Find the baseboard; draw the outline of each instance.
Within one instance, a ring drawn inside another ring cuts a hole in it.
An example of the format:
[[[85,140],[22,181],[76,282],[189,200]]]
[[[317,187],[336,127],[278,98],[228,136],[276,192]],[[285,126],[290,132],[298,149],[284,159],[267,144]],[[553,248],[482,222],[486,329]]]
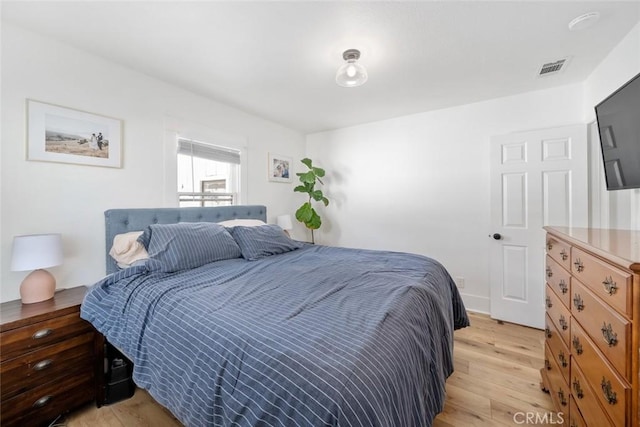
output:
[[[476,295],[466,294],[461,292],[460,294],[462,298],[465,305],[465,308],[469,311],[486,314],[490,314],[490,298]]]

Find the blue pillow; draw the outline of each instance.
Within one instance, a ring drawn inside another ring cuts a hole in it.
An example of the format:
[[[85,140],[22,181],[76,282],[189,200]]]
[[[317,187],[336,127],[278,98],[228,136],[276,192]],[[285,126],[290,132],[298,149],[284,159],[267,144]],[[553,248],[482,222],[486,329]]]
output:
[[[273,224],[268,225],[248,227],[244,226],[236,226],[230,230],[233,237],[240,248],[243,257],[248,260],[257,260],[269,256],[283,253],[295,250],[301,248],[303,244],[290,239],[280,227]]]
[[[176,224],[155,224],[148,227],[149,233],[143,233],[144,236],[149,236],[148,248],[149,258],[160,263],[152,263],[155,269],[165,272],[172,272],[194,268],[216,261],[241,257],[241,252],[236,242],[226,228],[215,223],[178,223]]]

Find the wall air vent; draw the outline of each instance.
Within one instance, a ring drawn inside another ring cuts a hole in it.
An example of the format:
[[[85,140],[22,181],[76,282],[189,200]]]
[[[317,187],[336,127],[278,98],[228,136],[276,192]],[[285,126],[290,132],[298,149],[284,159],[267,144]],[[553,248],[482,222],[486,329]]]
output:
[[[539,71],[538,76],[544,76],[556,74],[560,72],[566,64],[568,58],[564,58],[553,62],[544,63],[541,67]]]

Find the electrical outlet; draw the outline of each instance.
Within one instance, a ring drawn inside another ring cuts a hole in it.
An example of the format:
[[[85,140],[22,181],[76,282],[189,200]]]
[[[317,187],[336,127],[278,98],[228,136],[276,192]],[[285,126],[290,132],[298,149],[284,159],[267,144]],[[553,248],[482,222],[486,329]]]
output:
[[[464,277],[456,277],[455,280],[456,286],[460,289],[464,288],[465,281]]]

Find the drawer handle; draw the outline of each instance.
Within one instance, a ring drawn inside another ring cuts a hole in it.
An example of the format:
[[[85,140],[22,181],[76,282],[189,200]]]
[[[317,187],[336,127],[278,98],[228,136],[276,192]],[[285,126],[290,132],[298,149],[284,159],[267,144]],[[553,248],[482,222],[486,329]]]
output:
[[[568,257],[568,255],[565,250],[566,249],[562,249],[562,251],[560,253],[561,259],[564,261],[566,261]]]
[[[545,300],[546,304],[547,309],[548,308],[551,308],[553,305],[551,301],[550,297],[547,296]]]
[[[601,386],[603,394],[605,398],[610,405],[615,405],[617,402],[617,393],[613,391],[612,390],[611,384],[609,380],[608,380],[603,376],[601,383]]]
[[[551,278],[553,275],[552,269],[549,267],[547,267],[546,270],[546,276],[549,278]]]
[[[565,279],[561,279],[559,283],[559,287],[562,293],[562,294],[566,294],[568,291],[568,287],[564,280]]]
[[[41,408],[46,405],[51,401],[53,397],[51,395],[48,395],[44,396],[35,401],[32,406],[34,408]]]
[[[577,378],[574,378],[574,380],[572,384],[573,388],[576,393],[578,399],[582,399],[584,396],[584,394],[579,381]]]
[[[546,338],[551,338],[552,336],[551,330],[547,327],[545,329],[545,334]]]
[[[577,355],[581,355],[583,353],[583,349],[582,346],[578,337],[574,335],[573,339],[572,340],[572,344],[576,351]]]
[[[582,262],[578,257],[574,262],[574,266],[576,267],[577,272],[581,272],[584,270],[584,266]]]
[[[36,363],[33,367],[33,370],[38,371],[44,370],[45,369],[51,366],[53,362],[54,361],[50,359],[46,359]]]
[[[42,329],[37,331],[32,335],[32,339],[37,340],[37,339],[41,339],[46,337],[53,333],[53,330],[48,328],[44,329]]]
[[[546,370],[551,370],[552,368],[549,360],[547,359],[544,360],[544,365]]]
[[[601,330],[602,334],[609,347],[612,347],[616,345],[618,341],[617,338],[617,333],[613,332],[612,327],[612,326],[609,322],[608,326],[604,321]]]
[[[605,276],[605,280],[602,283],[610,296],[616,293],[617,289],[618,289],[617,284],[617,283],[613,281],[612,277],[611,276],[607,278]]]
[[[562,330],[567,330],[569,326],[568,327],[568,323],[565,318],[564,315],[561,315],[559,319],[559,323],[560,323]]]
[[[565,396],[564,392],[561,388],[557,393],[560,400],[561,405],[563,406],[567,406],[567,400]]]
[[[584,303],[580,295],[579,294],[575,294],[573,300],[574,307],[578,310],[576,311],[580,311],[584,310]]]
[[[567,362],[566,357],[564,353],[565,352],[560,352],[558,358],[563,368],[566,368],[568,365],[568,360]]]
[[[551,240],[547,241],[547,250],[550,251],[552,250],[553,246],[553,244]]]

